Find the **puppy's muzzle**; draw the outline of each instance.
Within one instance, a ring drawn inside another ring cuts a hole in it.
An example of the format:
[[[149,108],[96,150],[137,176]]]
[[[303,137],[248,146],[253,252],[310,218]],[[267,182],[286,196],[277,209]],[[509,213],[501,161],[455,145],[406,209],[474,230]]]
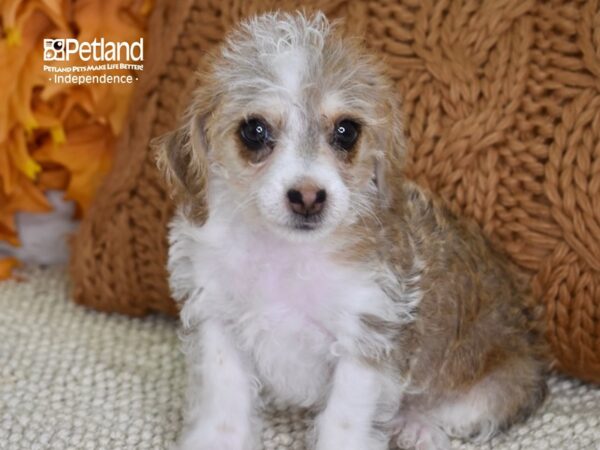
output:
[[[313,183],[309,182],[304,182],[295,186],[287,191],[287,199],[290,210],[295,214],[305,219],[314,219],[323,211],[327,199],[327,195],[326,191]]]

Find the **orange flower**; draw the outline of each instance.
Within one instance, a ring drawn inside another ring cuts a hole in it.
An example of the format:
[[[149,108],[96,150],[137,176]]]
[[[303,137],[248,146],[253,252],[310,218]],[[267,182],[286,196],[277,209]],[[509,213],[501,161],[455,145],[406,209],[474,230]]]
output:
[[[107,40],[133,42],[143,36],[144,27],[151,5],[151,0],[1,0],[0,7],[4,35],[0,42],[0,122],[0,240],[15,245],[19,244],[14,215],[18,211],[43,212],[50,209],[43,192],[48,189],[61,189],[69,199],[75,201],[79,215],[85,214],[103,177],[110,169],[116,137],[123,127],[129,101],[135,84],[81,85],[55,84],[43,67],[43,38],[76,38],[81,42],[103,37]],[[14,264],[5,259],[0,262],[0,279],[7,276]],[[74,60],[67,63],[75,67],[96,63]]]
[[[35,152],[35,157],[42,165],[54,163],[68,169],[70,177],[66,191],[67,199],[75,200],[81,212],[85,213],[90,206],[93,196],[103,177],[108,172],[111,163],[114,145],[114,138],[107,126],[98,124],[91,124],[67,131],[65,145],[56,145],[50,139]]]
[[[0,280],[7,278],[11,275],[13,269],[19,266],[19,262],[14,258],[0,258]]]

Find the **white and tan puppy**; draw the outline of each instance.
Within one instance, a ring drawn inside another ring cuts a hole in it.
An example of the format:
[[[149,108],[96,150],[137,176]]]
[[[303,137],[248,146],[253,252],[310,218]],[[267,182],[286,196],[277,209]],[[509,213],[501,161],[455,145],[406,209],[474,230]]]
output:
[[[448,449],[449,437],[485,439],[531,412],[543,400],[545,389],[539,332],[530,324],[533,311],[528,293],[513,275],[509,264],[495,252],[475,228],[462,222],[400,174],[405,147],[402,124],[394,92],[375,58],[352,42],[344,41],[322,15],[273,13],[243,22],[212,56],[181,128],[157,140],[159,160],[180,204],[170,229],[169,271],[173,296],[180,302],[186,353],[190,375],[185,427],[179,446],[186,450],[247,450],[259,448],[260,424],[258,409],[266,396],[317,411],[311,448],[322,450],[379,450],[395,443],[405,448]]]

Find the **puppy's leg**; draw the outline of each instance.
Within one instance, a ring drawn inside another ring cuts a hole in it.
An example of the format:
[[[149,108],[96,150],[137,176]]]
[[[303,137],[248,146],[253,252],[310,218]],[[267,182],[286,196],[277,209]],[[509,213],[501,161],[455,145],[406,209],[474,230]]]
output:
[[[393,425],[396,445],[401,449],[412,450],[450,450],[450,442],[445,432],[426,415],[416,411],[406,410],[401,413],[399,417],[395,420]]]
[[[386,378],[382,373],[360,361],[342,358],[336,368],[330,395],[326,407],[316,420],[317,443],[316,450],[380,450],[387,449],[389,438],[381,431],[376,429],[374,425],[386,422],[400,400],[401,390],[398,385]]]
[[[257,444],[260,433],[253,405],[257,393],[252,384],[252,378],[239,353],[223,326],[214,320],[206,320],[197,331],[186,337],[189,376],[188,399],[190,406],[185,419],[186,423],[179,447],[182,450],[252,450],[259,448]]]
[[[433,408],[428,415],[446,431],[450,436],[478,441],[487,441],[497,432],[505,429],[517,422],[525,420],[543,401],[546,395],[547,389],[539,363],[532,360],[516,358],[497,369],[472,386],[469,390],[443,402],[438,406]]]
[[[419,398],[409,399],[407,407],[401,409],[400,417],[396,420],[397,428],[397,444],[404,449],[433,450],[445,450],[451,448],[446,435],[453,437],[481,442],[489,440],[496,432],[524,419],[542,403],[546,393],[546,387],[538,363],[532,360],[515,358],[510,362],[497,369],[463,392],[456,392],[424,410],[419,403]]]

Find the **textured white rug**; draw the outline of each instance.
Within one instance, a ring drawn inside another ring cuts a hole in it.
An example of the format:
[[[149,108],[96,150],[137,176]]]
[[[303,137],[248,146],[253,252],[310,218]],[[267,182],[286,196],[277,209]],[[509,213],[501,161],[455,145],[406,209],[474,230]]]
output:
[[[168,449],[180,430],[184,365],[178,347],[177,322],[164,318],[131,319],[120,316],[97,313],[75,305],[68,300],[68,279],[62,270],[29,270],[26,282],[0,282],[0,449],[13,450],[70,449],[119,450]],[[541,411],[524,424],[484,446],[453,444],[458,449],[533,450],[600,449],[600,388],[556,376],[550,381],[551,395]],[[304,449],[303,440],[306,420],[300,412],[271,411],[266,414],[267,425],[264,431],[264,448],[271,450]]]

